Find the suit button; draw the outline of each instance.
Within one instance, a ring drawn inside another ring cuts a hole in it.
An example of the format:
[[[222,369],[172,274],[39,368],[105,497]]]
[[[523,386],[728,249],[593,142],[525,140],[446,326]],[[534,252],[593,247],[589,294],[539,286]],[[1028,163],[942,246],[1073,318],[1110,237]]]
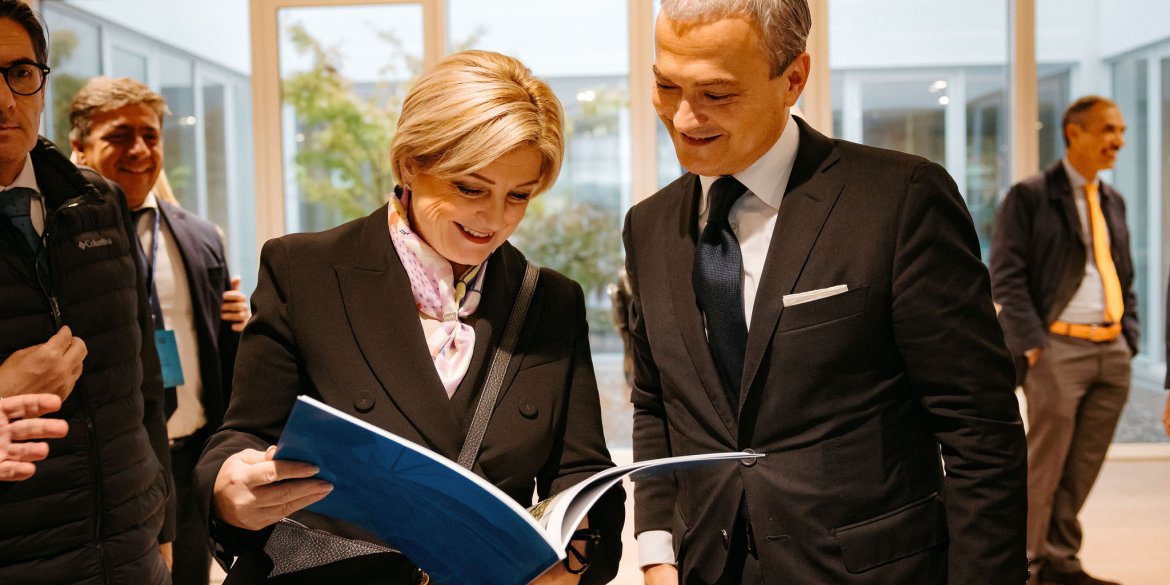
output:
[[[366,413],[373,409],[374,403],[374,399],[370,391],[362,390],[357,395],[354,400],[354,406],[360,413]]]
[[[756,464],[757,458],[751,458],[745,459],[740,460],[741,464],[746,467],[751,467]],[[743,450],[743,452],[748,453],[754,454],[756,452],[752,449],[748,448]]]
[[[526,418],[531,419],[535,419],[539,412],[538,408],[528,397],[521,400],[519,407],[519,412]]]

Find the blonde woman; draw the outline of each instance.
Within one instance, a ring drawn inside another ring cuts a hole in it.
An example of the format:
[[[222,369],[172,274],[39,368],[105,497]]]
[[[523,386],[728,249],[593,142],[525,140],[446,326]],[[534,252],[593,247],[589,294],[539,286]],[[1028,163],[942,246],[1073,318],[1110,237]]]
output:
[[[388,204],[366,217],[322,233],[290,235],[270,241],[264,246],[252,320],[241,342],[232,399],[222,430],[212,437],[199,464],[199,485],[211,502],[213,535],[227,554],[245,554],[229,576],[229,583],[418,583],[421,577],[405,557],[390,553],[363,556],[269,579],[275,557],[255,553],[266,542],[262,532],[289,514],[303,524],[351,539],[369,540],[369,536],[344,523],[299,510],[325,497],[331,489],[307,464],[272,461],[272,452],[297,394],[306,394],[456,460],[465,437],[494,351],[525,274],[526,258],[506,241],[522,220],[529,201],[552,186],[561,166],[564,144],[561,107],[549,88],[513,57],[473,50],[449,56],[421,78],[406,97],[390,154],[399,185]],[[543,499],[612,464],[603,439],[597,390],[590,359],[582,289],[574,281],[543,268],[474,469],[523,505],[530,505],[534,491]],[[542,583],[608,582],[616,572],[624,511],[620,493],[613,493],[591,512],[588,523],[601,537],[586,571],[578,576],[559,564],[537,580]]]

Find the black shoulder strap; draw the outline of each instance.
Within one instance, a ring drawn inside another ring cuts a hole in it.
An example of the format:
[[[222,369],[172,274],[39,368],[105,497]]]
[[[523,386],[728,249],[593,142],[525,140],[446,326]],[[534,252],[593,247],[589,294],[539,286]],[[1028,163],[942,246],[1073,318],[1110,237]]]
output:
[[[489,371],[483,386],[473,419],[463,446],[457,460],[458,464],[469,470],[473,468],[489,422],[522,326],[539,276],[539,268],[529,260],[527,264],[521,288],[515,300],[500,344],[494,353]]]

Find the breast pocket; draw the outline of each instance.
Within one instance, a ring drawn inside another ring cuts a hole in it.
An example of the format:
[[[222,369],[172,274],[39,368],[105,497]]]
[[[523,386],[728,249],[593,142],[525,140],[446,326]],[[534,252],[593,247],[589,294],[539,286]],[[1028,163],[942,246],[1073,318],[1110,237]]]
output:
[[[866,305],[868,286],[864,286],[843,293],[820,299],[783,308],[777,330],[781,332],[791,331],[823,324],[843,319],[862,312]]]

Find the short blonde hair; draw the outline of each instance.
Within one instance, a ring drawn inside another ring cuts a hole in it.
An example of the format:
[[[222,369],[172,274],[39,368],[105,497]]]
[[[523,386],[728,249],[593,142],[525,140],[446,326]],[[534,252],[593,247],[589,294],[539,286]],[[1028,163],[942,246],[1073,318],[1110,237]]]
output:
[[[84,145],[92,129],[94,118],[98,115],[132,105],[145,105],[157,114],[161,130],[165,114],[168,112],[165,98],[139,81],[129,78],[95,77],[87,82],[78,92],[72,101],[70,111],[70,140]]]
[[[391,147],[391,162],[395,176],[402,182],[408,162],[417,170],[444,180],[477,171],[518,147],[529,146],[537,148],[542,158],[540,177],[533,194],[538,194],[550,188],[558,176],[564,153],[563,116],[562,106],[546,83],[534,76],[528,68],[515,58],[492,52],[473,50],[449,55],[421,77],[406,96]]]

